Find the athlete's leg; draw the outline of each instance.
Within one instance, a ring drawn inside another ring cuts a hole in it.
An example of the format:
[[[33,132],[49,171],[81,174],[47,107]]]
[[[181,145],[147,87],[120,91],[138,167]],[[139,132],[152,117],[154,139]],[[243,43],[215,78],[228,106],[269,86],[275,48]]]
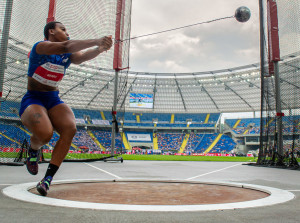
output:
[[[72,142],[72,140],[76,132],[76,124],[74,115],[71,109],[66,105],[66,104],[62,103],[55,106],[48,110],[48,114],[52,124],[54,128],[60,135],[60,137],[55,146],[53,151],[51,160],[47,170],[45,176],[37,185],[37,190],[41,195],[46,196],[47,194],[52,180],[57,171],[68,152]]]
[[[60,135],[60,137],[56,144],[52,154],[52,157],[50,163],[59,167],[63,161],[68,152],[72,142],[72,140],[76,132],[76,124],[75,117],[72,111],[69,106],[64,103],[57,105],[48,111],[49,117],[54,128]]]
[[[48,116],[47,110],[42,106],[37,104],[30,104],[25,110],[21,116],[21,120],[23,124],[27,127],[32,134],[30,142],[30,147],[28,151],[28,156],[26,160],[26,168],[30,174],[35,175],[38,173],[38,152],[39,148],[49,142],[53,134],[53,129],[52,125]]]
[[[32,104],[26,108],[24,112],[21,116],[21,120],[23,124],[27,127],[32,134],[31,139],[31,147],[33,150],[37,150],[42,146],[49,142],[51,140],[53,133],[53,127],[49,118],[48,115],[47,111],[43,106],[35,104]]]

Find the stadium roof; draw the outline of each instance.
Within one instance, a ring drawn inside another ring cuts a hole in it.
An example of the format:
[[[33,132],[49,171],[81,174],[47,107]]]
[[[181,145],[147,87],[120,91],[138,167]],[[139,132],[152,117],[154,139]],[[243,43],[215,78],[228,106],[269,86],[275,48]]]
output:
[[[261,102],[261,81],[259,64],[252,64],[246,66],[229,69],[215,71],[188,73],[158,73],[128,72],[124,71],[119,74],[119,95],[118,108],[123,107],[127,111],[138,112],[142,110],[135,108],[129,108],[129,92],[141,93],[154,95],[154,109],[143,109],[143,112],[207,113],[244,112],[252,112],[260,110]],[[71,65],[59,87],[61,99],[74,108],[78,108],[104,110],[111,110],[113,103],[115,71],[109,69],[99,68],[91,62],[78,65]],[[31,46],[10,37],[9,42],[4,83],[3,98],[7,97],[7,100],[20,101],[26,90],[27,82],[27,78],[28,60],[27,55]],[[285,58],[281,63],[290,63],[289,71],[294,70],[298,72],[299,68],[292,66],[293,61],[299,61],[299,55],[293,55]],[[281,81],[288,86],[299,85],[285,78],[283,70],[281,73]]]
[[[119,91],[118,108],[123,108],[127,111],[138,112],[142,110],[129,107],[129,92],[154,94],[154,109],[143,110],[143,112],[212,113],[239,112],[252,112],[260,110],[261,102],[261,88],[260,67],[258,63],[245,66],[214,71],[187,73],[154,73],[136,72],[123,70],[120,74],[118,87]],[[12,101],[20,101],[26,90],[27,85],[28,53],[34,43],[40,40],[48,10],[48,0],[28,2],[14,2],[10,30],[3,90],[3,98]],[[115,70],[111,70],[113,58],[113,49],[93,60],[80,65],[71,65],[59,87],[61,98],[72,107],[102,110],[111,110],[113,103]],[[57,1],[56,19],[67,26],[74,39],[84,39],[94,36],[102,36],[114,33],[116,5],[114,1],[99,1],[97,5],[93,2],[87,3],[79,0],[73,1]],[[282,109],[300,108],[299,101],[289,96],[286,88],[292,88],[299,92],[300,83],[292,79],[291,73],[300,71],[298,65],[300,57],[299,52],[282,58],[281,63],[289,66],[282,66],[280,71],[281,91],[282,100],[292,100],[296,102],[283,104]],[[274,95],[274,77],[268,77],[270,81],[269,95]],[[129,37],[130,32],[130,21],[126,19],[125,39]],[[123,58],[128,59],[129,42],[123,48]],[[127,4],[126,15],[130,19],[130,4]],[[2,28],[4,13],[0,18],[0,33]],[[289,48],[290,50],[283,52],[288,53],[299,48]],[[287,104],[293,104],[293,108],[287,107]],[[74,17],[79,22],[74,22]]]

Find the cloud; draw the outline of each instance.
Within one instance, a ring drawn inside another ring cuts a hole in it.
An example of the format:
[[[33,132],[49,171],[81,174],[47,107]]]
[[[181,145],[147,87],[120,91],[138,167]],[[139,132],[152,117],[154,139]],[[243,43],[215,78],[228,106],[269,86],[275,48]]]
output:
[[[132,36],[156,32],[182,26],[224,17],[233,15],[236,9],[240,6],[245,5],[251,9],[252,13],[252,17],[248,23],[239,23],[234,18],[173,31],[137,39],[131,41],[131,70],[137,71],[154,72],[192,72],[212,70],[227,68],[259,62],[259,33],[258,4],[256,0],[191,0],[187,1],[181,0],[166,0],[162,1],[154,0],[150,1],[146,0],[133,0],[132,23]]]
[[[156,61],[152,61],[149,63],[149,67],[153,69],[163,70],[167,70],[171,73],[174,72],[178,73],[182,73],[189,72],[189,70],[187,68],[180,65],[175,61],[169,60],[162,61],[154,60]]]

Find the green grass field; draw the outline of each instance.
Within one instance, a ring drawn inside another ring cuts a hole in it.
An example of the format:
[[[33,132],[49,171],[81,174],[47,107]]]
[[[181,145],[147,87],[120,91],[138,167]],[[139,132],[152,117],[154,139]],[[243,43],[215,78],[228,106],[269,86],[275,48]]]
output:
[[[142,160],[163,161],[205,161],[226,162],[255,162],[257,161],[257,157],[232,157],[210,156],[189,156],[167,155],[129,155],[123,154],[122,156],[123,160]],[[91,159],[101,159],[105,157],[109,157],[111,155],[107,154],[82,154],[70,153],[66,156],[66,160],[70,160]],[[0,153],[0,158],[15,158],[18,154],[13,152],[12,153],[2,152],[4,153]],[[45,159],[47,160],[51,159],[51,153],[43,153]],[[300,162],[300,158],[297,158],[298,162]]]
[[[111,155],[105,154],[80,154],[72,153],[68,153],[65,159],[67,160],[71,160],[88,159],[99,159],[110,156]],[[44,157],[44,159],[49,160],[47,159],[51,159],[51,153],[43,153]]]
[[[249,157],[226,157],[206,156],[187,156],[167,155],[124,155],[126,154],[122,155],[122,156],[124,160],[144,160],[163,161],[211,161],[230,162],[256,162],[257,158]]]
[[[107,154],[84,154],[68,153],[65,159],[67,160],[71,160],[88,159],[102,159],[100,158],[111,156]],[[16,158],[19,154],[15,152],[4,152],[0,153],[0,158]],[[43,153],[44,159],[49,160],[51,159],[51,153]],[[23,154],[23,157],[25,157],[25,154]]]
[[[232,162],[256,162],[257,158],[249,157],[224,157],[202,156],[188,156],[166,155],[130,155],[122,154],[123,160],[143,160],[164,161],[211,161]],[[105,154],[83,154],[69,153],[66,157],[65,159],[68,160],[92,159],[99,159],[110,156],[111,155]],[[17,155],[17,153],[0,153],[0,157],[5,158],[15,158]],[[47,160],[51,159],[51,153],[43,153],[44,158]]]

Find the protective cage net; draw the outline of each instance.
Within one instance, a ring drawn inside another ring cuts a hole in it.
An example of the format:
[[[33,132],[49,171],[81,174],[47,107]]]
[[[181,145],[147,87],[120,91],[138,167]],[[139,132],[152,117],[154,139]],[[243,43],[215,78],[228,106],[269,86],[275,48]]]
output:
[[[275,75],[269,74],[269,65],[267,60],[266,63],[265,76],[262,80],[262,107],[261,130],[261,144],[258,164],[265,164],[274,166],[299,167],[296,157],[299,157],[300,109],[300,79],[299,75],[300,63],[300,17],[299,13],[300,7],[300,0],[291,1],[287,0],[277,0],[279,35],[281,61],[279,62],[278,87],[276,88]],[[276,110],[276,106],[281,106],[281,114]],[[268,48],[266,45],[265,56],[268,59]],[[265,5],[264,13],[267,13],[267,6]],[[280,95],[277,99],[278,102],[276,104],[276,94]],[[280,125],[282,125],[282,131],[280,131]],[[264,33],[267,35],[267,29]],[[265,29],[268,27],[266,24]]]
[[[48,17],[49,3],[54,2],[56,6],[55,20],[64,24],[71,39],[93,39],[110,35],[115,39],[117,16],[120,20],[120,42],[115,41],[112,48],[94,59],[78,65],[70,65],[59,87],[61,99],[72,108],[76,118],[77,132],[65,160],[73,160],[100,159],[111,156],[111,133],[112,118],[111,111],[114,99],[114,82],[115,78],[114,61],[115,47],[119,43],[119,61],[118,68],[127,68],[129,64],[129,41],[121,41],[130,39],[131,0],[90,0],[86,1],[76,0],[63,0],[51,1],[47,0],[33,1],[0,0],[0,31],[1,45],[0,66],[4,72],[2,84],[0,79],[0,84],[3,88],[0,109],[0,163],[5,164],[18,162],[23,163],[26,156],[26,150],[30,142],[30,132],[22,125],[19,115],[20,102],[27,89],[28,54],[34,43],[44,40],[43,31]],[[117,96],[118,100],[118,110],[124,112],[123,98],[127,90],[127,71],[119,71]],[[54,147],[59,138],[59,134],[55,130],[51,141],[42,148],[41,159],[49,160]],[[121,153],[123,145],[121,135],[116,134],[115,153]],[[122,3],[122,7],[117,8]]]

